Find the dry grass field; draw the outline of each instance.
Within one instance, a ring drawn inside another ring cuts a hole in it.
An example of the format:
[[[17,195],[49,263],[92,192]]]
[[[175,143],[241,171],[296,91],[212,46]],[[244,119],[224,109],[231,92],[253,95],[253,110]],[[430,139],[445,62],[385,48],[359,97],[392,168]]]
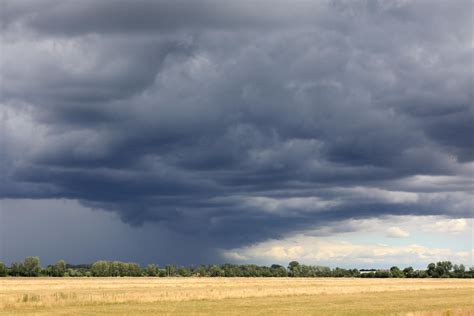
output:
[[[0,283],[0,315],[210,315],[344,315],[474,315],[474,280],[434,279],[360,279],[302,278],[80,278],[1,278]]]

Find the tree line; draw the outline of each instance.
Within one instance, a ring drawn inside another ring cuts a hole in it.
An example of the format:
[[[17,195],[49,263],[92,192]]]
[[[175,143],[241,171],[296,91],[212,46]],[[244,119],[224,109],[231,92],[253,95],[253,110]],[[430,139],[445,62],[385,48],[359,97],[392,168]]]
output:
[[[47,276],[52,277],[189,277],[193,276],[208,277],[349,277],[372,278],[474,278],[474,267],[467,268],[463,265],[453,264],[449,261],[442,261],[435,263],[430,263],[425,270],[416,270],[411,267],[407,267],[403,269],[394,266],[389,269],[370,270],[346,269],[337,267],[333,269],[326,266],[300,264],[297,260],[290,262],[287,267],[276,264],[269,266],[262,266],[251,264],[220,264],[180,267],[173,265],[167,265],[161,268],[153,263],[141,268],[140,264],[116,261],[98,261],[92,264],[76,265],[68,264],[63,260],[59,260],[54,264],[42,268],[39,257],[26,257],[23,262],[14,262],[8,267],[0,261],[0,277],[14,276],[29,277]]]

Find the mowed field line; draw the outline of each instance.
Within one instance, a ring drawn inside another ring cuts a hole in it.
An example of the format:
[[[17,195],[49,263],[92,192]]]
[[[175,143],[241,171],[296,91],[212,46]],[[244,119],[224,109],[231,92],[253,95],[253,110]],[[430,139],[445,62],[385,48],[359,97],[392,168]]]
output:
[[[440,279],[369,279],[313,278],[80,278],[0,278],[0,315],[151,315],[155,314],[170,315],[317,315],[400,315],[417,312],[436,312],[438,316],[447,313],[454,315],[474,315],[474,280]],[[424,315],[419,313],[411,315]]]

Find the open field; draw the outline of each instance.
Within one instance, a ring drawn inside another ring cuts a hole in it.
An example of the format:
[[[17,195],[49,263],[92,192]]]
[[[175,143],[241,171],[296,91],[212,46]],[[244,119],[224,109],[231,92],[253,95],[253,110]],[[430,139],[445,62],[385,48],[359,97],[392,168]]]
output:
[[[195,315],[211,314],[218,315],[286,315],[427,315],[474,315],[474,280],[436,279],[385,279],[279,278],[29,278],[1,278],[0,283],[0,315],[147,315],[166,314]]]

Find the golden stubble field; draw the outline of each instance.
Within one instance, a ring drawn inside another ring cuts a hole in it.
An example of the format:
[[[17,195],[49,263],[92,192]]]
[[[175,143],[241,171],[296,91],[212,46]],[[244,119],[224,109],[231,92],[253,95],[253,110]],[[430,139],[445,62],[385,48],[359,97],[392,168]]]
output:
[[[0,315],[209,315],[366,315],[474,315],[474,280],[436,279],[363,279],[335,278],[1,278],[0,283]]]

